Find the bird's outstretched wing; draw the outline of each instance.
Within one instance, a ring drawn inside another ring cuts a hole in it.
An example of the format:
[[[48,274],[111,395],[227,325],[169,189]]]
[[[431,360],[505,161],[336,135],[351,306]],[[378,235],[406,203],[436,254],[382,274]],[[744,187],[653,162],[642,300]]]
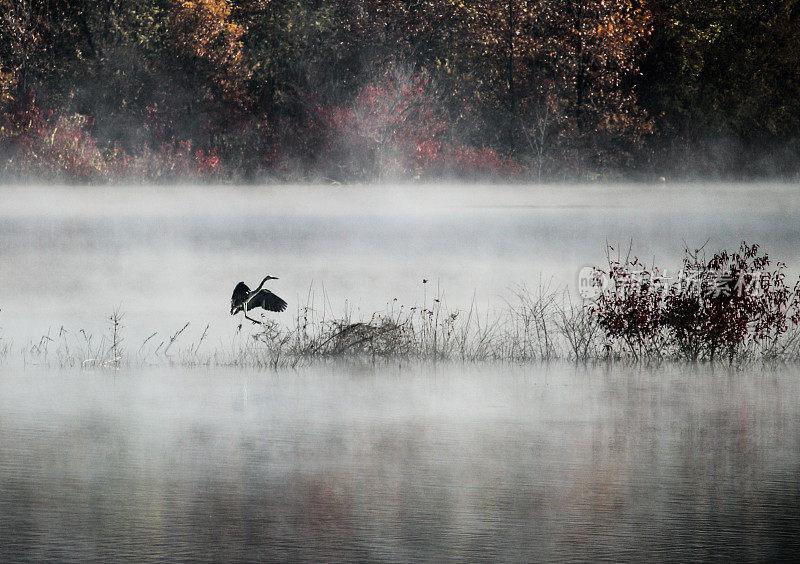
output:
[[[246,298],[250,291],[249,287],[243,282],[239,282],[236,286],[233,292],[232,297],[232,305],[236,304],[237,305],[241,304]]]
[[[251,310],[256,307],[261,307],[269,311],[280,312],[284,311],[288,304],[282,299],[268,290],[263,289],[247,303],[247,309]]]

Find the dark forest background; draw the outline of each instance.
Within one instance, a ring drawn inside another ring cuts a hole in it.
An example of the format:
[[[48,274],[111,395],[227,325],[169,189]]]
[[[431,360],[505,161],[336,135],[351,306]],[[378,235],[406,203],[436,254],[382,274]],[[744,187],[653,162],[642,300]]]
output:
[[[382,179],[486,178],[532,180],[688,178],[796,178],[800,169],[800,0],[393,0],[54,0],[44,1],[0,0],[0,172],[4,178],[75,181],[207,179],[211,181],[298,180],[368,181]]]

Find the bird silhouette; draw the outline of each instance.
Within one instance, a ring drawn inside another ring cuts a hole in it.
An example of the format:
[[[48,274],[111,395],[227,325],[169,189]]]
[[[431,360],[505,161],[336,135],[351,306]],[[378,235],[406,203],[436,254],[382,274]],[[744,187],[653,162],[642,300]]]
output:
[[[259,307],[269,311],[280,312],[284,311],[288,303],[267,289],[263,289],[264,284],[269,280],[279,279],[276,277],[270,276],[266,276],[255,290],[251,291],[249,287],[243,282],[239,282],[234,289],[231,300],[231,316],[243,310],[246,319],[256,323],[263,323],[250,317],[246,314],[254,308]]]

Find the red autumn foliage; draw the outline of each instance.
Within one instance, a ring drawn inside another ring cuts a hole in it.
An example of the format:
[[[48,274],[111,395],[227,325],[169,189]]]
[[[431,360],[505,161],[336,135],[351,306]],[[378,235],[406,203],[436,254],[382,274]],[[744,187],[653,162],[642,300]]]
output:
[[[381,80],[365,86],[350,104],[318,109],[317,116],[328,136],[327,160],[336,164],[345,174],[376,177],[391,176],[431,177],[440,175],[459,176],[490,176],[515,174],[521,169],[509,159],[502,157],[496,150],[484,147],[478,148],[461,145],[447,136],[448,118],[438,104],[429,79],[396,69]]]
[[[760,254],[758,245],[742,244],[737,252],[720,251],[707,261],[700,258],[699,251],[685,253],[682,269],[671,276],[656,267],[649,268],[636,258],[632,260],[609,259],[608,270],[598,274],[606,276],[609,284],[590,309],[609,339],[621,341],[635,357],[667,356],[671,354],[692,360],[713,360],[722,355],[732,361],[757,352],[766,356],[780,356],[779,337],[800,323],[800,279],[793,287],[786,284],[785,264],[779,262],[771,269],[768,254]]]
[[[381,80],[366,85],[349,105],[320,109],[317,114],[327,129],[329,158],[351,172],[374,176],[397,175],[421,175],[430,164],[438,159],[441,148],[441,138],[446,126],[442,113],[437,108],[427,90],[429,85],[426,78],[395,69]]]
[[[0,166],[18,176],[23,177],[73,182],[104,181],[134,177],[147,180],[208,179],[218,178],[222,169],[222,164],[216,149],[193,149],[192,140],[176,140],[162,143],[157,152],[145,147],[135,159],[116,145],[101,149],[90,131],[91,122],[88,117],[80,114],[60,115],[50,110],[42,110],[32,94],[28,102],[17,104],[14,110],[5,114],[0,131],[0,147],[3,157]]]
[[[2,138],[3,152],[6,156],[5,168],[13,170],[15,174],[25,177],[34,177],[75,181],[95,180],[101,176],[106,164],[105,157],[98,148],[94,137],[88,132],[89,118],[81,114],[57,115],[51,110],[42,110],[31,94],[28,102],[14,104],[12,110],[5,114],[2,126]]]

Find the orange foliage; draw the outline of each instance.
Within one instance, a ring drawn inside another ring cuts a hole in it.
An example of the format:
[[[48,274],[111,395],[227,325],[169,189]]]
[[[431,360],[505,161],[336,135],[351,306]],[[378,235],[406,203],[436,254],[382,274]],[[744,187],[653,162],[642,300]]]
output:
[[[231,8],[226,0],[174,0],[170,24],[171,40],[179,55],[189,61],[198,70],[206,74],[213,86],[214,92],[206,95],[221,95],[226,102],[237,105],[242,102],[244,82],[248,76],[244,64],[242,36],[245,32],[245,28],[231,20]]]
[[[15,77],[10,73],[5,73],[0,69],[0,109],[5,104],[13,101],[13,97],[12,93],[16,83]]]
[[[443,0],[462,27],[458,40],[466,43],[453,55],[456,67],[466,70],[475,88],[462,94],[464,103],[476,102],[480,108],[495,107],[498,115],[505,115],[505,142],[514,150],[522,149],[525,136],[517,134],[542,128],[546,130],[538,143],[547,146],[552,156],[559,152],[578,153],[603,166],[609,155],[610,140],[621,141],[623,146],[650,134],[653,129],[652,121],[640,107],[632,84],[639,71],[638,65],[653,25],[647,4],[637,0],[447,0]],[[615,152],[615,157],[628,158],[624,152]]]
[[[626,145],[638,143],[653,131],[653,121],[639,105],[632,81],[639,72],[639,58],[652,31],[652,16],[643,3],[637,0],[559,0],[546,4],[540,16],[544,30],[535,46],[539,58],[553,70],[553,79],[548,88],[550,101],[555,103],[554,116],[562,137],[586,157],[602,167],[614,160],[616,165],[633,157],[625,149]]]

